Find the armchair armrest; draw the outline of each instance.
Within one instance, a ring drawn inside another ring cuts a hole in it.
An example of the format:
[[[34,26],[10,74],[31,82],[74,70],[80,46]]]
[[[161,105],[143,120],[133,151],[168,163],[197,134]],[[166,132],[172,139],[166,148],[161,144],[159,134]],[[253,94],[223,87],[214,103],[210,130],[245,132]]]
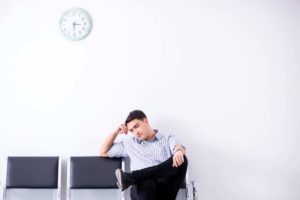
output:
[[[1,195],[4,200],[4,185],[3,187],[1,180],[0,182],[0,197]]]
[[[57,192],[57,200],[60,200],[61,198],[61,180],[62,166],[61,167],[62,163],[62,160],[59,156],[58,165],[58,177]]]
[[[1,197],[0,198],[2,198],[4,200],[6,199],[6,179],[7,163],[7,157],[5,157],[3,161],[3,171],[1,171],[2,179],[0,181],[0,193]]]
[[[195,185],[195,181],[190,181],[186,183],[187,196],[187,200],[197,200],[197,191]]]
[[[196,185],[194,180],[192,180],[190,179],[189,170],[187,170],[186,177],[186,184],[187,196],[187,200],[195,200],[199,199],[197,197],[197,191],[195,185]]]

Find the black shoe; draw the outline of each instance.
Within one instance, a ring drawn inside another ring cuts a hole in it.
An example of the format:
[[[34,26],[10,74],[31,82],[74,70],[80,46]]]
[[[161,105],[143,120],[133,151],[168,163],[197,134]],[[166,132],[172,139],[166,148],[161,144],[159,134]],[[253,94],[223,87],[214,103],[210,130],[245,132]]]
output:
[[[123,191],[129,187],[129,186],[133,184],[133,180],[124,172],[123,173],[122,169],[117,169],[116,168],[115,173],[117,180],[117,184],[120,190]]]

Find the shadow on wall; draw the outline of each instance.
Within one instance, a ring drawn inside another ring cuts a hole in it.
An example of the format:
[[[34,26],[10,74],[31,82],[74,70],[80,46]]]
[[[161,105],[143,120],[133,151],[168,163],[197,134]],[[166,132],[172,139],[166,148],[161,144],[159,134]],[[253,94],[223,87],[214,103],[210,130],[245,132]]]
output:
[[[271,157],[267,157],[265,153],[262,155],[257,147],[249,145],[244,148],[239,144],[232,143],[230,138],[222,143],[219,138],[214,140],[215,135],[207,136],[208,131],[198,130],[186,121],[173,120],[168,118],[168,120],[159,119],[155,124],[156,128],[164,133],[176,135],[183,143],[187,149],[187,154],[189,161],[189,173],[191,179],[196,181],[196,186],[199,199],[224,199],[225,196],[228,199],[267,199],[272,194],[276,193],[280,196],[285,197],[289,190],[296,189],[296,185],[291,186],[292,179],[295,175],[294,171],[289,171],[289,167],[285,166],[284,161],[279,161]],[[277,188],[276,192],[273,188]],[[260,149],[266,149],[262,147]]]
[[[280,165],[273,164],[271,159],[260,159],[256,158],[251,154],[241,153],[238,148],[234,151],[229,151],[225,149],[210,146],[200,145],[194,142],[189,143],[191,154],[195,155],[189,158],[190,167],[192,172],[191,178],[196,181],[197,192],[199,199],[242,199],[246,200],[259,199],[268,199],[271,194],[285,197],[289,190],[293,190],[291,186],[291,182],[294,175],[290,172],[288,168],[284,168]],[[290,180],[286,178],[290,176]],[[292,187],[297,187],[294,184]],[[277,190],[273,191],[275,187]]]

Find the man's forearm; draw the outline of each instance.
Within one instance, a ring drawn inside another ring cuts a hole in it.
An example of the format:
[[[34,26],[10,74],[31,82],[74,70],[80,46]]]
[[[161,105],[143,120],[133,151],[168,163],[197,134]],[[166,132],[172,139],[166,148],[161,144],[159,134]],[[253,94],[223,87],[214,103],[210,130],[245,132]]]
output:
[[[107,154],[110,149],[112,146],[115,140],[119,133],[118,131],[115,131],[110,134],[109,135],[104,141],[101,146],[99,152],[99,156],[108,157],[108,154]]]

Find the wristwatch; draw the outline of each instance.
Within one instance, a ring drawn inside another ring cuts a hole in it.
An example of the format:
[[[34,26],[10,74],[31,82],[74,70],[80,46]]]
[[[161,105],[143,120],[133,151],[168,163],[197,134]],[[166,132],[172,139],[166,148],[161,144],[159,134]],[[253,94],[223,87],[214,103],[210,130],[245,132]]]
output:
[[[176,145],[174,149],[175,149],[174,152],[174,153],[178,151],[179,150],[180,150],[184,153],[185,148],[181,145]]]

